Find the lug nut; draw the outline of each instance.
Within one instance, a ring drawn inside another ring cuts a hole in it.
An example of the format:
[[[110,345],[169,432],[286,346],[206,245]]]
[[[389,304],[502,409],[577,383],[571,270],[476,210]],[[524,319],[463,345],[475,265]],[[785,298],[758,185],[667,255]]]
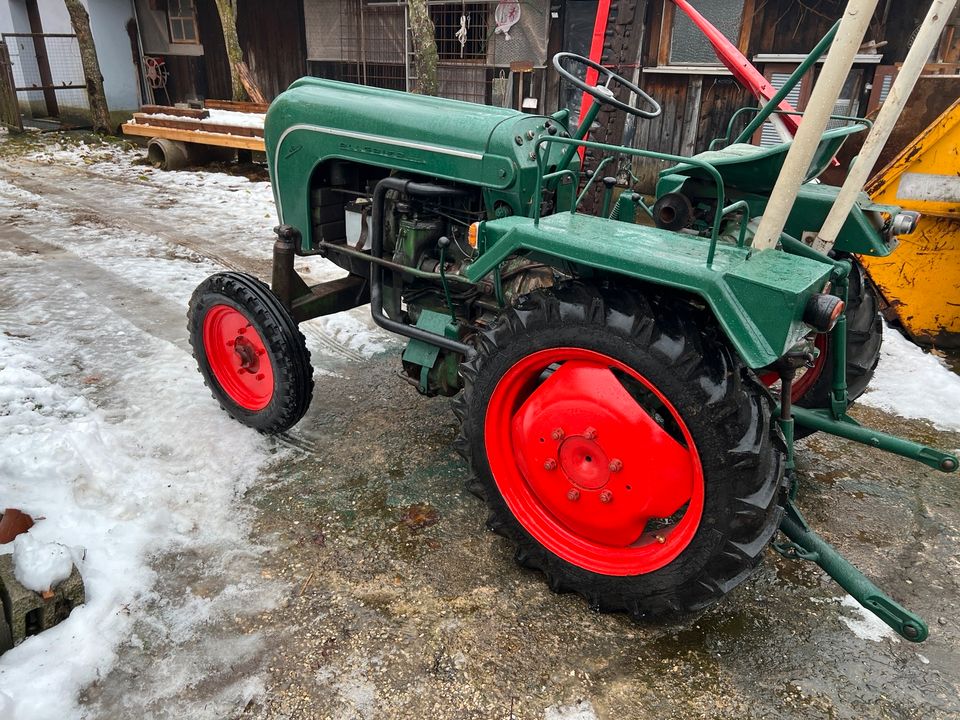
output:
[[[557,428],[553,430],[551,435],[554,441],[561,441],[564,436],[564,432],[562,428]]]
[[[662,535],[658,534],[654,536],[659,544],[664,544],[665,542],[665,537]]]
[[[605,490],[600,493],[599,498],[601,502],[607,504],[613,501],[613,493],[609,490]]]
[[[551,458],[544,461],[544,469],[548,471],[552,471],[556,469],[557,465],[556,461]]]
[[[242,327],[238,329],[238,333],[241,334],[241,335],[246,333],[247,329],[246,327]]]
[[[579,500],[580,496],[580,492],[575,488],[570,488],[567,493],[567,499],[574,502]]]
[[[619,459],[615,458],[609,462],[608,468],[610,472],[617,472],[621,471],[623,467],[623,463]]]
[[[235,344],[234,340],[228,340],[225,344],[229,347],[233,347]]]
[[[592,440],[596,439],[597,435],[596,429],[592,427],[588,427],[583,434],[586,439]]]
[[[256,378],[258,381],[262,381],[265,377],[265,375],[261,373],[256,376]]]

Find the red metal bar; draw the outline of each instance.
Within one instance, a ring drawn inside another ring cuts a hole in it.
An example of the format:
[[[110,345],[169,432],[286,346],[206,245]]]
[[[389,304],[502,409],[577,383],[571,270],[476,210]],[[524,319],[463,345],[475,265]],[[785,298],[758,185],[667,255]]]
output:
[[[596,63],[601,65],[605,32],[609,16],[610,0],[599,0],[596,18],[593,32],[589,59]],[[595,99],[589,94],[584,92],[582,97],[578,125],[582,122]],[[588,85],[595,85],[598,80],[598,71],[588,67],[585,80]],[[583,146],[579,150],[582,160],[583,154]],[[584,138],[589,137],[589,132]]]
[[[776,88],[772,87],[766,79],[749,61],[732,42],[685,0],[670,0],[681,9],[704,34],[712,46],[718,58],[731,72],[738,81],[754,93],[761,101],[769,101],[776,92]],[[791,135],[795,135],[798,127],[798,116],[782,115],[777,116]],[[778,105],[779,109],[788,112],[797,111],[785,100]]]

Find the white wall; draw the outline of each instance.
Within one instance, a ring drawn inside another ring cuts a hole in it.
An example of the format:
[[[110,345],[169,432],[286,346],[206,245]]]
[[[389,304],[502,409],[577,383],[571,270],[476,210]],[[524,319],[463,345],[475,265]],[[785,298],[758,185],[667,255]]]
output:
[[[88,9],[91,27],[96,45],[108,107],[113,112],[135,112],[140,106],[139,84],[130,40],[125,26],[133,17],[132,0],[83,0]],[[48,39],[48,54],[54,84],[75,82],[84,83],[74,40]],[[72,33],[73,29],[63,0],[37,0],[44,33]],[[24,0],[0,0],[0,32],[31,32]],[[62,115],[87,114],[88,103],[85,89],[73,90],[58,90],[56,96]],[[32,41],[22,37],[17,44],[9,43],[11,55],[20,55],[24,73],[35,80],[38,76]],[[18,93],[23,110],[38,112],[43,106],[41,93]]]
[[[31,85],[39,82],[39,69],[36,61],[32,40],[28,38],[7,38],[7,44],[13,66],[14,83],[18,86]],[[0,33],[30,33],[29,20],[23,0],[0,0]],[[43,115],[46,109],[42,92],[17,92],[21,111],[28,116]]]
[[[113,112],[134,112],[140,107],[139,85],[131,41],[127,31],[127,23],[133,19],[133,8],[131,0],[85,0],[89,10],[92,28],[102,74],[104,78],[104,88],[109,109]],[[60,0],[48,0],[55,3]]]

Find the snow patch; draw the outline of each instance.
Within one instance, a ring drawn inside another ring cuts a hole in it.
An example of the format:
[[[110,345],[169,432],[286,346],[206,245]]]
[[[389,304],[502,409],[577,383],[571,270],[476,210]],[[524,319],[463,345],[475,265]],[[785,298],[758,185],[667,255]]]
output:
[[[598,720],[598,716],[595,711],[590,701],[581,699],[569,705],[556,705],[546,708],[544,714],[544,720]]]
[[[264,129],[265,114],[257,113],[250,113],[213,109],[208,109],[209,117],[202,119],[196,119],[168,113],[152,113],[138,121],[137,124],[150,125],[150,120],[154,119],[178,121],[191,121],[203,124],[221,125],[230,127]]]
[[[885,638],[889,638],[894,642],[900,642],[899,638],[895,631],[871,612],[865,608],[852,596],[848,595],[842,598],[833,598],[834,601],[839,602],[842,607],[851,609],[858,617],[852,617],[841,614],[840,619],[858,638],[870,641],[879,642]]]
[[[952,372],[942,360],[924,351],[905,338],[895,328],[885,327],[879,364],[867,390],[857,402],[891,412],[905,418],[929,420],[937,429],[960,431],[960,376]]]
[[[41,520],[29,531],[35,542],[85,547],[85,556],[75,560],[84,582],[87,600],[62,623],[28,639],[0,657],[0,718],[63,719],[80,717],[79,690],[112,671],[118,647],[130,637],[135,627],[142,627],[150,641],[175,644],[207,627],[211,621],[266,609],[278,602],[279,588],[250,572],[258,553],[247,537],[248,513],[237,501],[270,456],[267,441],[233,422],[214,403],[196,401],[207,394],[189,356],[175,346],[143,332],[104,307],[98,296],[87,296],[84,288],[37,283],[35,259],[5,254],[0,289],[8,304],[0,309],[0,349],[0,507],[17,507]],[[202,601],[188,594],[166,598],[157,593],[154,563],[175,553],[186,553],[194,573],[211,585]],[[156,689],[161,698],[173,699],[197,678],[173,676],[170,685]],[[232,661],[228,644],[210,650],[225,662]],[[224,578],[244,578],[241,585],[217,586]],[[142,691],[139,700],[145,704],[157,698]]]
[[[28,532],[17,536],[13,541],[14,576],[25,588],[40,593],[50,590],[69,577],[73,566],[73,561],[69,548],[57,542],[44,542],[38,539],[35,534]]]

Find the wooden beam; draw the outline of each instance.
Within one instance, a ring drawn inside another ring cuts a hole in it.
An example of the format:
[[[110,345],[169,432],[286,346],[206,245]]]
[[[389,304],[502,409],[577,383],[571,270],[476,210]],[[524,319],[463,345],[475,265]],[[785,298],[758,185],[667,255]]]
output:
[[[163,118],[142,113],[135,113],[133,117],[134,122],[138,124],[179,129],[191,131],[198,131],[252,137],[263,137],[263,128],[256,127],[236,126],[227,124],[203,122],[189,118]]]
[[[247,137],[227,134],[145,125],[134,123],[126,123],[121,127],[124,134],[151,138],[160,137],[182,142],[244,149],[265,152],[265,144],[263,138],[253,137]]]
[[[141,106],[140,112],[146,114],[163,114],[196,119],[205,119],[209,117],[209,111],[205,109],[185,108],[170,106],[148,104]]]
[[[681,128],[679,155],[690,156],[695,154],[699,122],[703,79],[702,75],[690,76]]]

